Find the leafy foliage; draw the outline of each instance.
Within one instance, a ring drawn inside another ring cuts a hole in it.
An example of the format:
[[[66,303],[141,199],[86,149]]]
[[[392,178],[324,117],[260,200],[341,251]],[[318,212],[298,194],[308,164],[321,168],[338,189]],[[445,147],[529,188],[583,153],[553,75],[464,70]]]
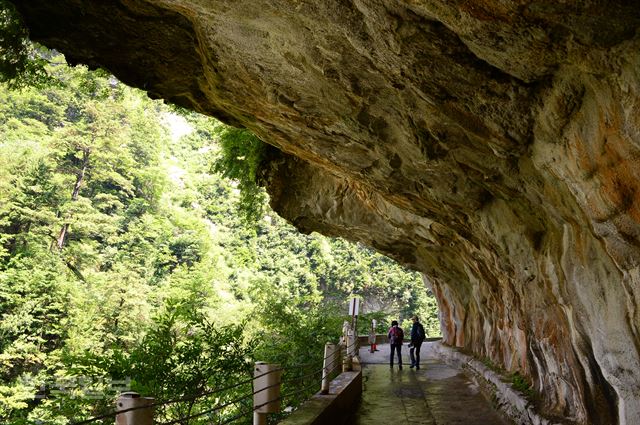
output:
[[[0,82],[8,82],[14,87],[20,87],[28,85],[41,86],[50,81],[45,70],[46,61],[43,56],[44,51],[36,49],[28,40],[28,32],[14,6],[6,0],[0,0]]]
[[[238,204],[240,211],[246,219],[247,223],[251,223],[260,219],[265,214],[266,192],[257,185],[257,174],[266,150],[266,145],[252,133],[245,129],[239,129],[226,126],[219,135],[220,154],[214,163],[213,170],[225,177],[236,181],[240,192],[240,198]]]
[[[531,385],[526,378],[522,376],[519,372],[516,372],[511,375],[511,383],[513,388],[518,391],[524,394],[527,398],[531,399],[535,398],[536,394]]]
[[[248,377],[255,359],[287,365],[308,365],[287,371],[285,391],[308,385],[307,393],[293,394],[282,402],[293,407],[317,387],[313,373],[321,366],[323,343],[336,340],[346,313],[345,301],[355,293],[364,298],[367,314],[361,322],[365,328],[374,316],[383,330],[390,318],[405,318],[417,312],[426,324],[436,322],[434,306],[418,276],[364,247],[316,235],[302,235],[268,209],[265,193],[254,184],[265,150],[264,144],[245,130],[228,128],[217,121],[192,114],[178,115],[104,73],[50,64],[46,69],[56,83],[16,90],[0,85],[0,423],[40,423],[63,424],[110,410],[118,391],[129,388],[162,400],[186,398],[159,411],[165,421],[199,415],[183,423],[198,424],[229,418],[249,408],[250,398],[213,412],[211,406],[251,393],[250,385],[241,385],[215,396],[194,397]],[[51,63],[63,63],[58,56]],[[247,223],[247,211],[254,221]]]

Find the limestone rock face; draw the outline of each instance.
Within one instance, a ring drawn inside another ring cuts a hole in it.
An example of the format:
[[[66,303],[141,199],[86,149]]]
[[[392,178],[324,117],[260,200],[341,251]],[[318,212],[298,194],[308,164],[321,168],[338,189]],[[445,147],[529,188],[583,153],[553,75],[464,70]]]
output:
[[[305,232],[315,231],[361,241],[421,272],[439,300],[445,341],[528,377],[540,396],[539,409],[549,416],[578,424],[638,424],[640,419],[640,61],[640,5],[628,0],[577,1],[537,0],[112,0],[16,0],[34,39],[64,52],[71,61],[106,67],[124,81],[170,101],[248,128],[280,150],[265,164],[264,181],[276,210]]]

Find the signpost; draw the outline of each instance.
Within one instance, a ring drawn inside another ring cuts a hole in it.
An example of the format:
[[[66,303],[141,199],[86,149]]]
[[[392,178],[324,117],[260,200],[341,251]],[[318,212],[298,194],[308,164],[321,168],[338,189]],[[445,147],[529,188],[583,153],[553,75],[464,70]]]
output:
[[[351,298],[349,302],[349,313],[353,318],[353,316],[357,316],[359,314],[360,300],[361,299],[355,298]]]
[[[360,304],[360,299],[356,298],[351,298],[349,304],[349,314],[352,318],[352,328],[354,332],[354,337],[358,338],[357,337],[357,318],[359,314]]]

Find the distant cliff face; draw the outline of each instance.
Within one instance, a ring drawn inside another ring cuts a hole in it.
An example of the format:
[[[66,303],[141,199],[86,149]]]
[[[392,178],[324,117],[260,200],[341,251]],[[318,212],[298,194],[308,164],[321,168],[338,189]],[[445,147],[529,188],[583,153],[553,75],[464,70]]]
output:
[[[35,39],[64,52],[70,60],[108,68],[124,81],[176,103],[249,128],[283,153],[272,157],[263,175],[275,209],[305,232],[316,231],[360,241],[420,271],[439,299],[446,342],[530,377],[541,399],[539,408],[550,416],[581,424],[637,424],[640,413],[640,75],[640,7],[632,1],[467,0],[147,0],[94,1],[84,0],[15,0]]]

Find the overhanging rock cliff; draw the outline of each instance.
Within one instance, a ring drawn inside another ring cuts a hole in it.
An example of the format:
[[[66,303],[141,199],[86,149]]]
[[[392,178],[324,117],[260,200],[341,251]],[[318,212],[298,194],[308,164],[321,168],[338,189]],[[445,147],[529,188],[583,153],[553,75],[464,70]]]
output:
[[[124,81],[170,101],[247,127],[281,151],[266,165],[264,179],[275,209],[304,231],[315,231],[359,240],[420,271],[440,299],[445,341],[531,378],[546,414],[578,424],[637,424],[640,414],[640,9],[633,1],[378,0],[147,0],[93,1],[85,0],[16,0],[34,39],[64,52],[70,60],[107,68]]]

